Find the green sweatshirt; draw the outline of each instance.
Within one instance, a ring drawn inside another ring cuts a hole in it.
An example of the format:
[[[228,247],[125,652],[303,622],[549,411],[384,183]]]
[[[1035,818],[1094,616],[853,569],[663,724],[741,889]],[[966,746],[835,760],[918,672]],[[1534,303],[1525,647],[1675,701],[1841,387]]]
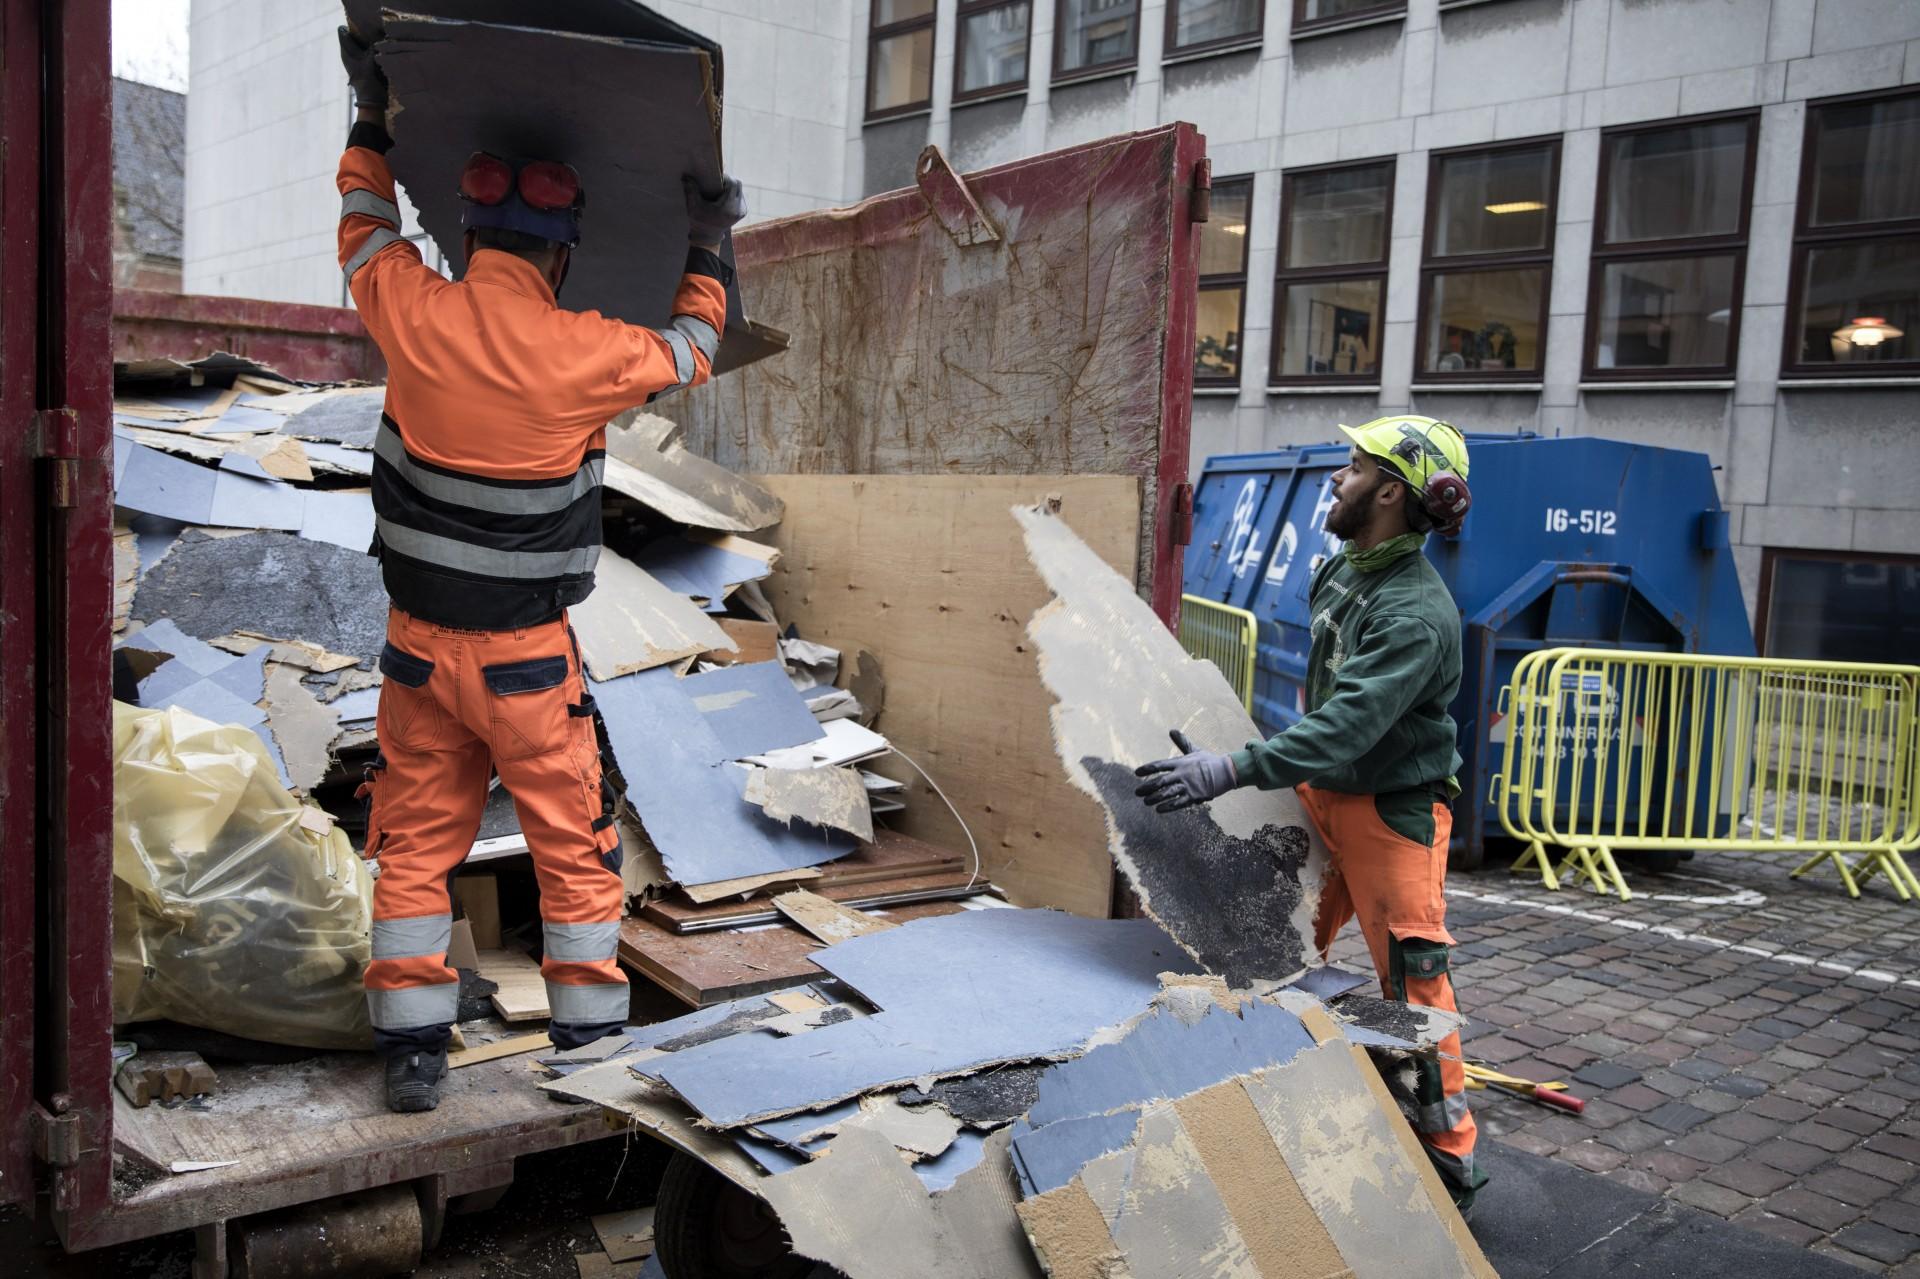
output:
[[[1460,613],[1438,573],[1419,549],[1419,539],[1409,539],[1409,550],[1370,572],[1356,565],[1347,553],[1333,557],[1316,571],[1309,594],[1312,639],[1308,661],[1305,717],[1267,741],[1254,741],[1231,757],[1239,779],[1268,790],[1306,782],[1334,792],[1374,795],[1382,817],[1393,830],[1425,844],[1433,838],[1433,799],[1457,792],[1456,726],[1447,709],[1461,681]]]

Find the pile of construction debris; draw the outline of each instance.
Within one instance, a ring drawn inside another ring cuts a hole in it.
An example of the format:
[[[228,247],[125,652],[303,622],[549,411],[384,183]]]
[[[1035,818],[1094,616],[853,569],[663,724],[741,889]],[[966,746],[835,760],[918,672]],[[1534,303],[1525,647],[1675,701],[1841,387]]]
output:
[[[865,767],[891,750],[875,725],[886,691],[875,654],[843,654],[782,627],[758,584],[772,574],[780,552],[754,537],[780,522],[784,507],[771,493],[681,448],[668,421],[634,412],[608,429],[606,536],[595,593],[570,613],[624,799],[619,813],[633,913],[621,952],[628,963],[694,1007],[819,976],[808,959],[836,906],[903,906],[918,914],[948,912],[985,890],[975,857],[918,842],[875,823],[906,808],[906,785]],[[141,708],[169,707],[257,733],[290,793],[310,799],[359,840],[365,819],[352,792],[373,755],[387,604],[372,543],[371,472],[384,388],[298,384],[238,357],[219,355],[187,365],[164,360],[119,368],[116,389],[116,697]],[[469,864],[527,853],[509,796],[496,785]],[[760,930],[784,909],[813,931]],[[483,977],[499,982],[501,964],[531,965],[508,949]],[[804,886],[807,897],[775,900],[775,893]]]
[[[1055,706],[1056,745],[1074,781],[1108,807],[1112,851],[1140,892],[1150,919],[1099,920],[999,906],[895,925],[855,915],[847,938],[812,957],[825,976],[802,991],[737,999],[576,1051],[544,1057],[553,1095],[594,1104],[665,1141],[776,1211],[796,1252],[854,1279],[908,1275],[980,1279],[1193,1275],[1492,1275],[1366,1053],[1429,1053],[1460,1019],[1358,995],[1367,979],[1313,962],[1310,939],[1326,858],[1291,793],[1241,791],[1209,808],[1151,820],[1117,777],[1162,749],[1167,725],[1178,725],[1209,749],[1246,739],[1253,728],[1217,670],[1189,658],[1132,589],[1047,511],[1018,510],[1032,560],[1057,597],[1029,626]],[[664,1257],[666,1273],[697,1273],[696,1258]]]

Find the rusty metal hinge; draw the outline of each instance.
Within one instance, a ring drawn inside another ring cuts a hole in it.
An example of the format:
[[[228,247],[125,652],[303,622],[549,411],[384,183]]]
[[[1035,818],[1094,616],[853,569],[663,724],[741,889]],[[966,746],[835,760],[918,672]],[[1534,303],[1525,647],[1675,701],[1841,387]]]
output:
[[[930,144],[921,152],[916,168],[916,181],[924,199],[935,218],[956,244],[962,247],[1000,242],[1001,235],[961,177],[953,170],[938,145]]]
[[[1193,487],[1189,482],[1181,482],[1174,488],[1171,515],[1171,541],[1174,546],[1185,547],[1191,544],[1194,524]]]
[[[49,503],[57,509],[72,509],[78,501],[79,475],[79,418],[76,410],[63,407],[38,411],[35,415],[34,456],[47,464]]]
[[[56,1169],[73,1168],[79,1163],[82,1147],[80,1114],[71,1112],[55,1114],[36,1104],[31,1112],[30,1119],[35,1154],[38,1159]]]
[[[1190,199],[1190,221],[1196,224],[1210,222],[1211,206],[1211,158],[1203,158],[1196,164],[1192,191]]]

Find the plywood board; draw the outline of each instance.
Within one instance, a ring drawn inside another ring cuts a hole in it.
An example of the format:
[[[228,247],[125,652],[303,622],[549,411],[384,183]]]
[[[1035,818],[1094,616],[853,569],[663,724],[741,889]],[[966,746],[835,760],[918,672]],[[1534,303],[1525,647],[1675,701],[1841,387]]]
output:
[[[453,895],[463,921],[469,925],[473,947],[480,951],[497,951],[501,946],[501,925],[497,878],[494,874],[457,876],[453,882]]]
[[[735,650],[716,649],[700,654],[701,660],[723,665],[734,663],[777,661],[779,628],[772,623],[731,617],[721,617],[714,619],[736,646]]]
[[[1098,805],[1071,785],[1055,756],[1047,702],[1024,624],[1050,595],[1026,557],[1008,506],[1056,495],[1099,557],[1130,581],[1136,570],[1141,506],[1138,480],[1111,476],[768,476],[758,479],[786,503],[787,517],[772,536],[783,557],[764,586],[780,617],[809,638],[847,651],[870,650],[886,665],[886,737],[933,776],[956,805],[983,852],[986,874],[1020,904],[1053,906],[1099,917],[1109,911],[1112,878],[1104,816]],[[910,786],[912,801],[898,820],[907,833],[961,848],[967,841],[938,797],[903,762],[887,759],[875,767]]]
[[[462,1049],[448,1055],[448,1069],[470,1066],[482,1062],[520,1055],[552,1046],[548,1032],[542,1031],[524,1035],[514,1036],[484,1044]]]
[[[482,949],[478,954],[480,976],[500,987],[490,998],[501,1019],[510,1022],[523,1021],[549,1016],[548,999],[539,964],[520,951]]]
[[[791,869],[700,884],[681,885],[682,892],[694,903],[707,903],[751,894],[770,886],[805,882],[820,878],[820,867],[797,867]]]
[[[596,587],[588,599],[570,608],[569,616],[593,679],[603,681],[672,662],[712,649],[731,648],[732,640],[705,614],[684,596],[672,591],[635,564],[610,550],[602,549],[596,572]]]
[[[852,884],[827,884],[812,880],[803,887],[840,906],[853,909],[872,909],[925,901],[959,899],[985,892],[987,886],[963,866],[948,871]],[[641,913],[679,933],[693,933],[776,922],[780,917],[769,899],[762,897],[743,902],[718,902],[693,907],[663,899],[647,903]]]

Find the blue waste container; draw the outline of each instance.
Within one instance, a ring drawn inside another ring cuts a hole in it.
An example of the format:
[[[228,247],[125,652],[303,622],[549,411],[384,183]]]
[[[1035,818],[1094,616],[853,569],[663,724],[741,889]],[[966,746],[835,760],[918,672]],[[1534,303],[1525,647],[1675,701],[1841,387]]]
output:
[[[1482,862],[1488,838],[1503,834],[1488,801],[1488,780],[1501,769],[1500,693],[1521,655],[1544,647],[1577,646],[1750,655],[1755,648],[1729,545],[1728,517],[1716,493],[1710,460],[1701,453],[1593,438],[1469,435],[1473,508],[1458,538],[1430,537],[1426,552],[1447,583],[1461,614],[1464,679],[1451,711],[1460,728],[1461,795],[1455,809],[1453,865],[1471,870]],[[1252,715],[1264,734],[1292,725],[1303,713],[1305,664],[1310,642],[1307,592],[1314,569],[1341,545],[1323,529],[1332,501],[1330,476],[1347,461],[1349,445],[1339,443],[1210,458],[1195,489],[1193,538],[1185,558],[1185,592],[1248,610],[1259,620]]]

